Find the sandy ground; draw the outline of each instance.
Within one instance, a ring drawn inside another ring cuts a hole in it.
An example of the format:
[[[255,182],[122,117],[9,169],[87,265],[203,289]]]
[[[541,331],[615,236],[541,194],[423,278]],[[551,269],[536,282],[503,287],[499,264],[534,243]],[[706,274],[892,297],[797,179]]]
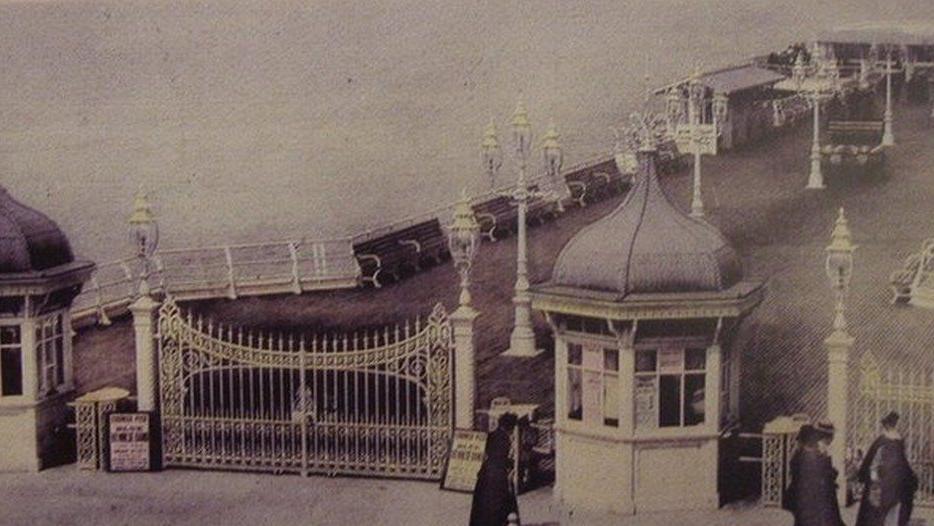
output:
[[[437,483],[369,479],[284,476],[178,470],[147,474],[113,474],[78,471],[73,465],[44,471],[39,474],[0,475],[0,524],[17,525],[204,525],[215,524],[252,526],[301,524],[318,526],[379,525],[432,526],[467,524],[471,495],[438,490]],[[792,520],[788,513],[778,509],[749,506],[706,512],[656,513],[633,516],[587,515],[562,513],[551,502],[551,487],[520,495],[519,504],[523,524],[674,526],[688,524],[710,526],[791,526]],[[844,511],[847,524],[854,524],[856,506]],[[920,510],[918,516],[934,523],[933,510]]]

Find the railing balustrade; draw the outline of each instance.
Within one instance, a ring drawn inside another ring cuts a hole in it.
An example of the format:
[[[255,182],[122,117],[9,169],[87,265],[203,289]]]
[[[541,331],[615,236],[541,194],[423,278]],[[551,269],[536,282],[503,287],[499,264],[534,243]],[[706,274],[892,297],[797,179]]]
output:
[[[170,292],[177,298],[186,300],[285,293],[300,293],[305,290],[357,287],[360,272],[349,238],[338,239],[307,241],[287,241],[251,244],[236,244],[189,249],[167,249],[158,251],[153,255],[149,284],[156,293]],[[72,320],[78,326],[96,322],[106,325],[110,323],[110,317],[125,312],[136,296],[142,264],[134,257],[98,264],[89,282],[75,300],[72,309]]]

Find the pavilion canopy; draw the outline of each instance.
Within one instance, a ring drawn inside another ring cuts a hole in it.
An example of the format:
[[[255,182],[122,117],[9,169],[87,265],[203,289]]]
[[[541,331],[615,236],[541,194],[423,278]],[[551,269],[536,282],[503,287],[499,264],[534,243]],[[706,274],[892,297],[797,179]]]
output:
[[[868,43],[906,45],[934,45],[934,23],[918,21],[907,21],[903,22],[865,22],[840,26],[818,34],[818,41],[822,42],[845,43]]]
[[[700,82],[715,92],[728,95],[737,92],[762,86],[770,85],[785,79],[783,75],[774,71],[759,67],[755,64],[749,63],[702,73],[700,77]],[[655,90],[654,94],[662,94],[672,87],[682,85],[690,81],[690,78],[686,78]]]

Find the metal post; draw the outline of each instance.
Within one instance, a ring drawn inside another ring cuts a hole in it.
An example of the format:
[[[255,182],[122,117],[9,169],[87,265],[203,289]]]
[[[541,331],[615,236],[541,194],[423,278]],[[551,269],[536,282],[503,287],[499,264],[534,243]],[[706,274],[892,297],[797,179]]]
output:
[[[815,90],[812,95],[814,108],[813,123],[813,135],[811,153],[810,157],[811,163],[811,167],[807,187],[809,189],[821,189],[825,188],[822,175],[821,166],[821,155],[819,139],[820,127],[820,112],[819,114],[820,99],[819,92]]]
[[[152,411],[157,409],[158,401],[157,360],[155,342],[154,315],[160,304],[147,294],[142,294],[130,307],[133,317],[133,323],[135,334],[136,366],[136,387],[139,411]]]
[[[693,174],[693,191],[690,216],[696,218],[704,218],[704,209],[701,192],[701,155],[699,129],[701,122],[700,114],[703,97],[700,86],[697,73],[692,79],[689,88],[689,105],[690,119],[692,127],[691,135],[692,145],[694,150],[693,155],[694,159]]]
[[[229,299],[236,299],[237,297],[235,282],[235,271],[233,263],[233,259],[231,250],[229,246],[224,246],[224,252],[227,269],[228,285],[227,295]]]
[[[838,469],[837,486],[837,491],[839,502],[846,503],[846,476],[845,463],[848,425],[847,418],[847,397],[849,358],[849,353],[855,340],[844,331],[835,331],[824,341],[828,351],[828,416],[835,427],[835,437],[830,447],[833,465]]]
[[[893,113],[892,112],[892,85],[891,55],[889,55],[886,64],[886,108],[884,114],[884,131],[882,141],[882,146],[895,146],[895,141],[892,126]]]
[[[531,299],[528,291],[529,287],[527,257],[527,229],[526,220],[529,195],[525,174],[526,166],[526,160],[520,156],[520,163],[518,184],[513,196],[518,204],[517,261],[517,278],[514,289],[515,321],[510,340],[510,348],[503,355],[512,356],[530,357],[539,354],[542,350],[536,350],[535,345],[534,333],[531,321]]]

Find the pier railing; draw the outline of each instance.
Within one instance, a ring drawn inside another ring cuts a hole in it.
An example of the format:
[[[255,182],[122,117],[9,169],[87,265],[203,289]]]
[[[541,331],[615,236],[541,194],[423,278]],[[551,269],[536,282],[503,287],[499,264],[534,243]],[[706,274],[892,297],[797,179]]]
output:
[[[447,204],[385,224],[373,229],[369,229],[353,237],[354,244],[361,243],[435,218],[439,219],[441,225],[447,225],[451,220],[455,202]],[[613,158],[613,153],[606,153],[601,155],[590,157],[563,169],[561,174],[562,178],[579,171],[605,162]],[[494,198],[498,195],[512,192],[516,186],[514,182],[474,196],[471,200],[473,204],[481,203]],[[530,186],[538,185],[540,187],[547,189],[550,184],[545,173],[541,172],[527,179]]]
[[[309,290],[350,288],[359,285],[360,269],[353,252],[350,238],[307,241],[284,241],[250,244],[236,244],[186,249],[157,250],[152,259],[148,282],[153,290],[160,293],[169,292],[179,300],[187,300],[292,293],[298,294]],[[125,312],[136,296],[142,265],[134,257],[98,264],[89,281],[75,300],[72,309],[73,324],[79,326],[98,322],[107,325],[111,317]]]

